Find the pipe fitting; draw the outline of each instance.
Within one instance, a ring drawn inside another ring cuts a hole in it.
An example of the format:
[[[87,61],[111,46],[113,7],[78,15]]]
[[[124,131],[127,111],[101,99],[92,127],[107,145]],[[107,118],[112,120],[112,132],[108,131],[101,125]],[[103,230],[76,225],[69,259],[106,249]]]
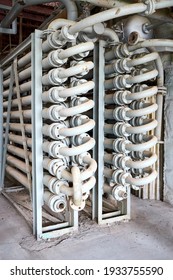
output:
[[[61,59],[59,58],[59,54],[61,51],[61,49],[57,49],[59,50],[54,50],[49,53],[47,57],[42,60],[42,65],[43,69],[47,69],[53,67],[59,67],[66,63],[67,62],[67,58]]]
[[[51,138],[56,140],[56,139],[60,140],[65,138],[66,137],[60,134],[60,129],[65,128],[66,128],[68,127],[64,124],[66,123],[60,122],[58,123],[53,123],[49,125],[47,124],[44,125],[42,129],[42,133],[47,136],[51,137]]]
[[[113,154],[113,159],[112,161],[114,166],[118,169],[128,170],[130,168],[126,166],[126,162],[130,160],[131,158],[132,157],[121,154],[115,154],[114,156]]]
[[[62,115],[62,114],[59,112],[63,109],[67,108],[65,104],[61,103],[58,105],[53,105],[48,108],[44,108],[42,111],[42,117],[46,119],[49,119],[53,121],[59,121],[64,120],[68,117]]]
[[[69,42],[75,42],[76,39],[78,35],[78,33],[72,34],[69,33],[69,30],[70,26],[66,25],[65,25],[61,28],[61,32],[62,38],[65,38],[63,39]]]
[[[47,91],[43,92],[42,97],[43,102],[47,102],[56,103],[63,102],[67,100],[67,97],[62,97],[62,94],[59,93],[62,93],[66,88],[64,86],[60,86],[58,87],[52,87]]]
[[[49,171],[50,174],[57,177],[58,179],[62,179],[60,174],[61,170],[63,170],[67,168],[66,163],[67,165],[67,161],[64,157],[60,158],[60,157],[55,159],[45,158],[43,160],[43,168],[44,168]],[[58,177],[57,175],[58,173]]]
[[[43,196],[44,202],[53,212],[58,213],[63,212],[67,206],[67,203],[66,198],[64,194],[57,195],[53,194],[52,193],[48,191],[44,191],[44,195]]]
[[[61,73],[66,69],[62,68],[55,68],[57,69],[52,69],[47,73],[49,74],[47,74],[42,77],[42,81],[43,85],[59,85],[63,83],[67,80],[67,77],[60,77],[60,73]]]
[[[115,185],[117,186],[113,187],[112,191],[112,195],[117,201],[121,201],[125,199],[127,199],[127,188],[125,186],[121,185]]]
[[[60,149],[63,147],[67,147],[67,145],[61,141],[53,141],[51,142],[45,141],[42,146],[44,152],[46,152],[51,156],[55,158],[56,158],[61,155]]]
[[[118,138],[114,140],[113,143],[113,150],[117,153],[128,153],[130,152],[126,147],[127,144],[131,144],[132,143],[128,140],[122,138]]]
[[[58,195],[61,193],[61,188],[65,186],[65,187],[69,187],[68,181],[67,183],[65,180],[59,180],[55,177],[49,176],[51,175],[45,174],[47,175],[44,175],[43,179],[43,183],[50,191],[51,192]]]
[[[112,175],[112,179],[116,184],[125,185],[125,184],[127,185],[126,179],[129,175],[131,173],[128,173],[120,169],[118,169],[114,171]]]
[[[127,128],[131,127],[131,125],[127,123],[119,122],[118,122],[114,125],[113,126],[113,131],[114,135],[116,135],[118,137],[126,137],[130,135],[131,134],[127,132]]]

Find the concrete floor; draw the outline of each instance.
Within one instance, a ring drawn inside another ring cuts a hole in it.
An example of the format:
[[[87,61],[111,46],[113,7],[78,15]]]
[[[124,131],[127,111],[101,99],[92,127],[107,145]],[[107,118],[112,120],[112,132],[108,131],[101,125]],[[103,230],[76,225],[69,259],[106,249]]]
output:
[[[108,260],[115,259],[119,260],[126,259],[160,259],[164,260],[173,259],[173,207],[165,203],[158,201],[147,201],[132,197],[132,219],[128,222],[120,222],[113,225],[99,226],[88,218],[83,216],[81,218],[81,224],[78,233],[66,236],[49,241],[36,241],[32,235],[31,230],[23,217],[19,215],[16,211],[2,195],[0,195],[0,260],[19,259],[54,259],[67,260],[88,259],[95,260],[104,259]]]

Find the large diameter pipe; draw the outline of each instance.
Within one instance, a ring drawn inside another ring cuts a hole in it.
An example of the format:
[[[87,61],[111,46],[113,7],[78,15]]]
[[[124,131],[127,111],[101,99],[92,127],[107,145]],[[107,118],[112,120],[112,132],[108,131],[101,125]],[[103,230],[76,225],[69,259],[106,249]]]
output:
[[[83,30],[88,27],[98,23],[121,17],[124,16],[137,13],[141,13],[145,11],[147,7],[146,5],[142,3],[137,3],[139,4],[134,4],[122,6],[123,7],[114,8],[104,11],[88,17],[76,23],[72,26],[69,29],[69,33],[74,35],[74,34],[79,32]]]

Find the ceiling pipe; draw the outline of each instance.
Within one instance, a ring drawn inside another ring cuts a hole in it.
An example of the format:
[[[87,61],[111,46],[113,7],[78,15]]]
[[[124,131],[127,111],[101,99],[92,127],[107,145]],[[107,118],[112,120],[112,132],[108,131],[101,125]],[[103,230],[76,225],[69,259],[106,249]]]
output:
[[[77,2],[87,2],[96,6],[102,7],[105,8],[112,8],[122,6],[131,2],[132,1],[126,0],[74,0]]]
[[[52,2],[57,2],[57,0],[17,0],[12,7],[8,13],[2,21],[0,26],[3,28],[8,28],[17,17],[22,11],[25,8],[29,6],[35,5]],[[67,10],[67,18],[70,20],[76,20],[76,19],[78,16],[78,12],[77,7],[74,1],[72,0],[61,0],[58,2],[62,2]]]

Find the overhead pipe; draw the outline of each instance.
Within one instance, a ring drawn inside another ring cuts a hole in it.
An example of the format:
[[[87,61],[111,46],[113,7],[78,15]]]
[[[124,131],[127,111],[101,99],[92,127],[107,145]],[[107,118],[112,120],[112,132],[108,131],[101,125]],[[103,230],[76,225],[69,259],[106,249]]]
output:
[[[10,25],[17,17],[22,11],[25,8],[29,6],[35,5],[52,2],[58,2],[55,0],[24,0],[22,1],[16,1],[8,13],[5,17],[1,22],[1,27],[6,28],[8,28]],[[78,15],[77,7],[74,1],[70,0],[60,0],[65,6],[67,10],[67,16],[69,20],[76,20],[78,16]]]

